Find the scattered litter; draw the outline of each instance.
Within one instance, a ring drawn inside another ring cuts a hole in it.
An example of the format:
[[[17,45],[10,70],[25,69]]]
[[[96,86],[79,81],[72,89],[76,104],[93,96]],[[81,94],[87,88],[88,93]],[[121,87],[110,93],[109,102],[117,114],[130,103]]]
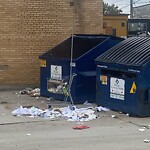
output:
[[[21,91],[20,92],[21,95],[25,95],[26,94],[31,96],[32,97],[39,97],[40,95],[40,89],[38,88],[33,89],[29,88],[27,88]]]
[[[20,107],[13,111],[12,112],[13,115],[16,116],[36,116],[40,115],[43,111],[43,110],[37,108],[33,106],[34,107],[29,108],[21,106]]]
[[[85,124],[82,122],[77,122],[77,124]]]
[[[52,108],[51,104],[47,104],[48,109],[52,109]]]
[[[118,118],[114,115],[111,115],[112,118]]]
[[[31,134],[29,133],[27,133],[27,136],[31,136]]]
[[[100,106],[95,108],[97,109],[96,110],[100,112],[101,111],[110,111],[110,109]]]
[[[54,101],[56,100],[52,97],[47,98],[48,101]]]
[[[90,105],[92,104],[87,101],[86,101],[82,104],[86,105]]]
[[[94,109],[93,107],[91,108],[92,107],[85,108],[81,108],[79,109],[75,107],[77,106],[74,106],[74,110],[70,109],[69,105],[68,107],[60,108],[60,112],[61,111],[63,116],[67,118],[68,121],[81,121],[81,122],[85,121],[89,121],[95,119],[96,119],[96,115],[94,113],[96,112],[92,109]]]
[[[150,140],[146,139],[143,141],[146,143],[150,143]]]
[[[26,88],[21,91],[19,93],[23,95],[24,94],[28,94],[31,90],[32,92],[33,88]]]
[[[129,116],[128,112],[126,115],[127,116]]]
[[[35,116],[27,116],[30,118],[35,118]]]
[[[81,125],[83,126],[77,125],[79,126],[74,126],[73,129],[78,130],[86,129],[91,128],[89,126]]]
[[[50,99],[52,98],[47,98],[48,101],[52,100]]]
[[[17,116],[27,116],[38,117],[42,117],[46,119],[63,118],[67,120],[68,121],[76,121],[78,122],[89,121],[97,118],[98,117],[94,114],[96,109],[94,107],[82,108],[77,108],[76,106],[70,105],[68,107],[56,108],[52,108],[51,105],[48,105],[48,109],[43,110],[33,106],[34,107],[25,107],[21,106],[13,111],[12,110],[12,115]]]
[[[71,110],[75,110],[77,108],[75,106],[69,105],[69,109]]]
[[[144,132],[146,130],[144,129],[139,129],[140,132]]]

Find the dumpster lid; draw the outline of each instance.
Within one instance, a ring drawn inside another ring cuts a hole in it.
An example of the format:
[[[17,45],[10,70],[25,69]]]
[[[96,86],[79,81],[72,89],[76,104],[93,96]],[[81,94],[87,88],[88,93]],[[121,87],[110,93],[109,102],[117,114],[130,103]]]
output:
[[[105,40],[113,36],[108,35],[104,35],[96,34],[98,35],[88,34],[74,34],[73,37],[73,59],[77,59],[78,58],[95,47],[100,44]],[[65,58],[70,59],[71,55],[71,48],[72,36],[71,36],[56,46],[54,48],[50,49],[39,57],[40,59],[49,58]]]
[[[149,61],[150,61],[150,37],[131,37],[121,42],[110,49],[104,53],[99,57],[95,60],[99,62],[115,63],[127,65],[137,66],[141,66]]]

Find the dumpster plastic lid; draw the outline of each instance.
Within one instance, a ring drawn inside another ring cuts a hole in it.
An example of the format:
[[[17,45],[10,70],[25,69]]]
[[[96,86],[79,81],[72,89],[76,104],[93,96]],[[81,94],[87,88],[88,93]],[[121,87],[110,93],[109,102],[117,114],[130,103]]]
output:
[[[114,63],[128,65],[137,66],[141,66],[149,61],[150,61],[150,37],[131,37],[121,42],[104,53],[99,57],[96,60],[96,61],[101,62]]]
[[[104,35],[96,34],[98,35],[90,34],[74,34],[73,37],[73,59],[77,59],[78,58],[84,54],[100,44],[107,39],[111,37],[115,38],[115,37],[108,35]],[[72,36],[71,36],[56,46],[54,48],[50,49],[39,57],[40,59],[49,58],[65,58],[70,59],[71,53],[71,48]]]

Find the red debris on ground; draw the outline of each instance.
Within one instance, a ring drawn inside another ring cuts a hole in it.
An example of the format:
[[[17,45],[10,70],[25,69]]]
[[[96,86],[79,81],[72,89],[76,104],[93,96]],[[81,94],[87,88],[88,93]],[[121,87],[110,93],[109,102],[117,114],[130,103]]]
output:
[[[74,126],[73,129],[78,130],[87,129],[91,127],[87,126],[81,125],[83,126],[79,125],[81,126]]]

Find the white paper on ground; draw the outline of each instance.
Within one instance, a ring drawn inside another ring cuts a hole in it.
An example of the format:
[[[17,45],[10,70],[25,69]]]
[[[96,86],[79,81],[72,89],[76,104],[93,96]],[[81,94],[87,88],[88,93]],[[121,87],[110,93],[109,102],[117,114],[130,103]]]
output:
[[[38,117],[36,116],[44,117],[46,119],[51,119],[58,118],[58,117],[67,119],[69,121],[81,121],[81,122],[85,121],[89,121],[95,119],[96,119],[95,111],[97,108],[92,107],[82,108],[78,108],[75,106],[69,107],[71,106],[59,108],[53,108],[52,110],[48,109],[42,110],[33,106],[34,107],[28,108],[20,106],[20,107],[11,112],[15,116],[31,116]],[[107,111],[109,110],[103,107],[101,107],[99,108],[103,111]]]
[[[100,106],[95,108],[99,111],[110,111],[110,109]]]

